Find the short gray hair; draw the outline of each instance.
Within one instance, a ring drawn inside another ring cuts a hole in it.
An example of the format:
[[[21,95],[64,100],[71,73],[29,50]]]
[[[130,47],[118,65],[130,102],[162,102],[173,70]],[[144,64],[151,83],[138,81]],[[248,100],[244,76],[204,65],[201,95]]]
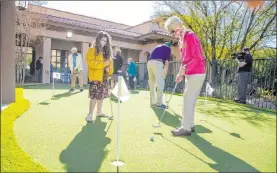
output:
[[[116,55],[121,55],[121,50],[119,49],[117,50],[116,51]]]
[[[77,53],[77,49],[78,48],[74,47],[71,49],[71,53]]]
[[[165,28],[168,32],[172,32],[173,28],[171,27],[175,24],[183,25],[183,23],[180,18],[176,16],[173,16],[169,18],[168,17],[167,21],[166,21],[164,26]]]

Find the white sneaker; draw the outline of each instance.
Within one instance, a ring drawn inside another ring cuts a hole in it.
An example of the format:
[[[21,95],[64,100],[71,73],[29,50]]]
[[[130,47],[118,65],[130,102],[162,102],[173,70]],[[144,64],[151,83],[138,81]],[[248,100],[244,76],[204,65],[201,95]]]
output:
[[[101,112],[102,113],[97,113],[97,115],[95,116],[102,117],[110,117],[106,114]]]
[[[86,118],[86,121],[90,123],[93,123],[93,119],[92,114],[88,114]]]

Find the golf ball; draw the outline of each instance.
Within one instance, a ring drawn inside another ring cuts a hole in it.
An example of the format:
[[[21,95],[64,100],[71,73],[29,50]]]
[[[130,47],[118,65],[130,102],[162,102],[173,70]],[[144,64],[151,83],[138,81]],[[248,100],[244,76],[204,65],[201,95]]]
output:
[[[150,140],[153,141],[154,141],[154,136],[150,136]]]

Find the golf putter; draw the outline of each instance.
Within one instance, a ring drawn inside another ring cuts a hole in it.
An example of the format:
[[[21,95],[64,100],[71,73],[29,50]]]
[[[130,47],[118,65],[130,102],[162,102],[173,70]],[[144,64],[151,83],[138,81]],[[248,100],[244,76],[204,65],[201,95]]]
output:
[[[112,101],[112,98],[111,100],[112,95],[110,94],[109,98],[110,102],[111,112],[111,116],[106,117],[110,120],[113,120],[114,117],[113,116]]]
[[[163,117],[165,115],[166,109],[164,109],[163,113],[160,119],[159,120],[158,124],[156,125],[151,125],[155,128],[160,128],[161,127],[160,124]],[[168,107],[171,99],[175,91],[178,84],[177,82],[174,87],[173,91],[167,103],[167,107]]]
[[[113,116],[112,101],[112,94],[111,89],[112,91],[111,83],[110,85],[110,91],[109,96],[111,111],[111,116],[107,116],[107,117],[109,120],[113,120],[114,117]]]

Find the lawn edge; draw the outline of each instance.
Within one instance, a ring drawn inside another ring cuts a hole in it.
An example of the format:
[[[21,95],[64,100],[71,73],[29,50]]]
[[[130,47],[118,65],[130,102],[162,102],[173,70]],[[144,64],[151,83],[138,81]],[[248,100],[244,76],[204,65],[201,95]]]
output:
[[[14,131],[14,123],[16,119],[29,109],[30,105],[29,101],[23,97],[23,88],[16,88],[15,91],[16,92],[15,96],[16,98],[14,103],[12,103],[5,109],[1,113],[1,172],[51,172],[40,164],[34,161],[20,146],[16,138]]]

